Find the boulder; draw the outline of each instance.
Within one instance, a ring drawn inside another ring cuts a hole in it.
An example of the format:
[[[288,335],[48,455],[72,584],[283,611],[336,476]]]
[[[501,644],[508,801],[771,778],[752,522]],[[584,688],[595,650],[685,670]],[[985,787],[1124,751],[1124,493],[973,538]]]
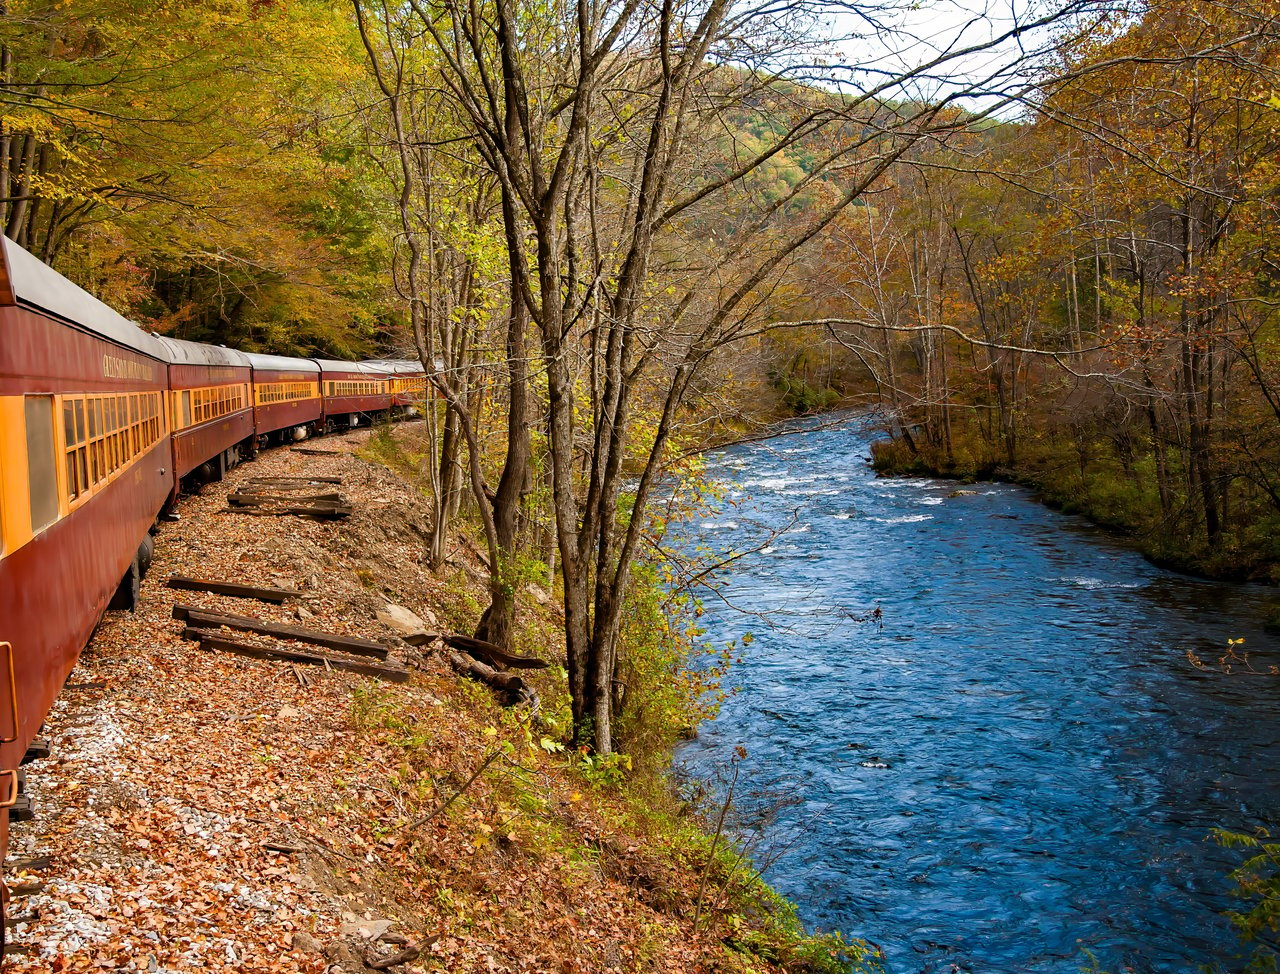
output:
[[[420,617],[402,606],[389,603],[377,611],[376,616],[379,621],[403,635],[418,633],[425,631],[426,625]]]

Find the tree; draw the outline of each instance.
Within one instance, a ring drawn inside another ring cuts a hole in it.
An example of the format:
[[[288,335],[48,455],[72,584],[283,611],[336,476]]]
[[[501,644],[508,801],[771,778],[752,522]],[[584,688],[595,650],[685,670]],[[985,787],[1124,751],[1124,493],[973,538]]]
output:
[[[945,257],[937,243],[923,252],[942,270],[912,276],[914,293],[945,294],[946,308],[929,321],[891,325],[866,311],[828,322],[845,334],[885,328],[902,338],[948,334],[957,354],[949,354],[948,405],[976,410],[977,421],[960,420],[974,453],[994,451],[1021,476],[1053,484],[1067,503],[1083,502],[1096,516],[1147,533],[1153,549],[1184,561],[1190,552],[1209,558],[1218,572],[1229,568],[1240,545],[1269,550],[1266,525],[1275,525],[1275,454],[1264,446],[1271,420],[1275,272],[1267,230],[1275,216],[1276,108],[1270,97],[1280,59],[1280,21],[1272,4],[1152,3],[1137,11],[1119,10],[1095,32],[1061,46],[1018,124],[973,126],[963,155],[932,147],[911,157],[921,179],[946,190],[910,194],[952,238]],[[933,445],[932,395],[906,406]],[[897,238],[909,233],[911,208],[897,204]],[[880,275],[890,289],[900,287],[900,266]],[[989,412],[999,420],[990,428],[980,418]],[[956,457],[949,429],[948,464]]]
[[[625,0],[546,7],[511,1],[409,0],[420,32],[467,127],[466,137],[499,185],[513,306],[526,308],[536,339],[538,372],[545,378],[551,488],[566,616],[566,654],[576,739],[604,754],[612,751],[620,618],[651,495],[659,482],[676,421],[700,372],[719,350],[767,329],[769,301],[788,263],[868,190],[912,145],[956,131],[966,123],[950,94],[925,103],[891,104],[884,95],[902,88],[900,76],[850,96],[784,82],[779,67],[811,61],[818,11],[804,6]],[[783,153],[807,162],[794,184],[767,173]],[[952,51],[907,77],[925,79],[965,52]],[[743,140],[729,119],[769,117]],[[1033,29],[1028,22],[1008,32],[1014,38]]]
[[[303,0],[279,5],[240,0],[146,4],[131,0],[92,0],[76,4],[13,0],[0,9],[0,213],[5,233],[97,294],[163,329],[188,337],[284,351],[290,348],[344,354],[364,349],[376,318],[375,270],[383,262],[378,229],[362,199],[364,174],[344,146],[338,107],[351,95],[354,36],[347,21],[323,4]]]
[[[440,445],[428,468],[435,508],[428,560],[436,569],[444,562],[465,440],[468,481],[482,521],[489,554],[490,602],[476,635],[505,648],[511,640],[515,603],[514,567],[516,563],[520,505],[529,481],[530,448],[528,372],[525,345],[528,316],[522,293],[512,278],[506,293],[504,353],[498,359],[506,373],[507,431],[497,490],[490,490],[485,476],[474,372],[485,364],[477,334],[491,310],[501,305],[485,292],[493,273],[485,269],[505,239],[509,264],[522,256],[510,254],[514,230],[495,240],[488,233],[494,185],[468,156],[449,102],[442,96],[436,63],[420,46],[423,33],[403,6],[353,1],[357,26],[390,123],[388,139],[396,164],[390,183],[398,188],[399,238],[408,254],[399,284],[409,307],[413,343],[431,385],[446,403],[443,430],[437,430],[434,410],[427,413],[432,442]],[[504,226],[515,218],[505,195],[499,205]],[[452,144],[456,148],[442,161],[440,147]],[[458,206],[459,193],[469,204]]]

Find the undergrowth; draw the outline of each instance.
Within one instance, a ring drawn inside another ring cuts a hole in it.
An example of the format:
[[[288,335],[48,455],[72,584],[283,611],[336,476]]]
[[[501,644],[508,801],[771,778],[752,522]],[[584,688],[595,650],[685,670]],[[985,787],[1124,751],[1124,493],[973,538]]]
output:
[[[536,677],[543,705],[536,721],[523,711],[500,708],[487,688],[447,673],[425,695],[422,687],[359,689],[353,698],[351,717],[358,752],[376,755],[380,778],[371,793],[386,797],[368,811],[374,842],[390,842],[414,877],[391,876],[390,885],[436,888],[427,905],[432,913],[465,918],[467,932],[484,923],[511,923],[510,939],[521,940],[520,916],[547,909],[569,890],[627,890],[614,908],[625,910],[628,942],[642,969],[676,970],[674,958],[694,944],[702,962],[725,972],[827,974],[877,970],[874,949],[836,933],[808,934],[793,907],[765,884],[745,842],[723,824],[732,796],[691,801],[671,781],[673,749],[724,699],[720,681],[737,648],[703,644],[697,601],[674,587],[661,562],[636,564],[626,603],[618,671],[615,732],[626,753],[599,756],[565,746],[572,730],[566,672],[556,664]],[[505,921],[494,918],[494,897],[478,878],[498,861],[521,862],[541,877],[536,906],[503,903]],[[563,639],[556,607],[522,603],[516,642],[521,651],[555,660]],[[480,581],[458,570],[442,603],[432,606],[446,625],[468,632],[478,619],[484,594]],[[361,453],[421,487],[420,459],[405,445],[403,433],[389,427],[377,429]],[[450,834],[471,852],[455,862],[437,846]],[[522,586],[546,578],[547,565],[531,560],[522,573]]]

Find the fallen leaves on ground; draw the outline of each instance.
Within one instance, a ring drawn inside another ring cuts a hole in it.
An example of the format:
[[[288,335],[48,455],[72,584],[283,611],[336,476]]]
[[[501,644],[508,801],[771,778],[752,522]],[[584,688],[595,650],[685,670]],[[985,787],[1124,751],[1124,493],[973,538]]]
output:
[[[416,492],[390,472],[347,453],[310,457],[278,448],[179,503],[180,521],[163,525],[138,614],[110,613],[72,675],[47,724],[53,754],[28,768],[37,819],[13,826],[12,853],[51,855],[43,888],[13,901],[11,938],[28,952],[10,957],[11,972],[190,971],[312,974],[403,961],[391,970],[568,974],[620,971],[724,971],[722,947],[690,933],[678,880],[655,892],[656,866],[621,868],[605,859],[648,861],[631,839],[612,839],[557,758],[536,744],[498,763],[441,813],[412,824],[455,792],[494,746],[491,725],[501,712],[434,657],[394,640],[391,661],[416,668],[412,683],[395,687],[311,666],[306,687],[291,665],[201,651],[169,616],[175,602],[368,638],[391,638],[375,613],[391,599],[436,624],[435,612],[458,595],[422,564],[425,529]],[[339,476],[356,512],[344,523],[240,516],[225,510],[225,494],[249,476]],[[278,606],[164,588],[170,574],[300,589],[303,599]],[[330,443],[350,452],[367,434],[355,433]]]

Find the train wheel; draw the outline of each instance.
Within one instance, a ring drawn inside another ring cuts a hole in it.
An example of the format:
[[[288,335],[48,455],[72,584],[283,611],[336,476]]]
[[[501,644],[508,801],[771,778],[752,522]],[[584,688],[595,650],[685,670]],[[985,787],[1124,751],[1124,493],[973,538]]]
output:
[[[140,554],[135,554],[130,566],[107,607],[111,609],[121,609],[133,612],[139,603],[141,578],[144,572],[141,563]]]
[[[155,544],[154,537],[148,534],[144,539],[138,550],[137,556],[140,572],[140,577],[144,577],[149,570],[153,561]]]

